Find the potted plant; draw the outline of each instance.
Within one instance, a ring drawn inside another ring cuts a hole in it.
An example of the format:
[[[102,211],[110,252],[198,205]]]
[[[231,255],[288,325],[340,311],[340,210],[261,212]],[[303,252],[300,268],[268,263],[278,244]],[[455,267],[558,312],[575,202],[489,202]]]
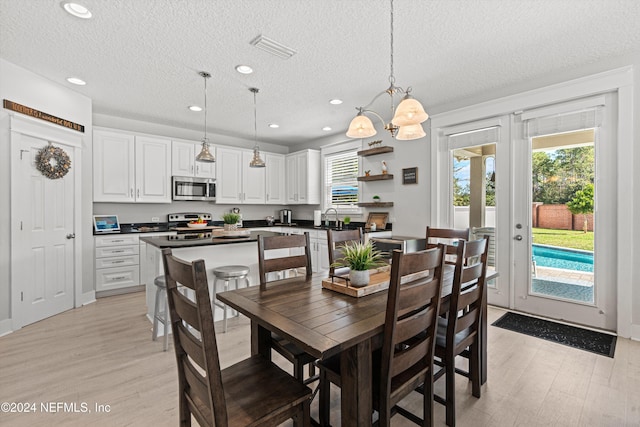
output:
[[[350,216],[345,216],[343,219],[343,223],[345,228],[348,228],[349,223],[350,225],[351,220]]]
[[[237,224],[240,219],[240,214],[234,213],[226,213],[222,215],[222,218],[224,222],[224,229],[225,231],[229,231],[236,230],[237,228]]]
[[[349,276],[350,284],[355,287],[361,287],[366,286],[369,282],[369,270],[384,265],[384,263],[381,252],[374,249],[371,243],[362,243],[357,241],[344,244],[342,248],[342,257],[336,262],[334,266],[350,266]]]
[[[380,196],[376,195],[375,195],[371,198],[373,198],[373,200],[375,203],[379,203],[381,200]]]

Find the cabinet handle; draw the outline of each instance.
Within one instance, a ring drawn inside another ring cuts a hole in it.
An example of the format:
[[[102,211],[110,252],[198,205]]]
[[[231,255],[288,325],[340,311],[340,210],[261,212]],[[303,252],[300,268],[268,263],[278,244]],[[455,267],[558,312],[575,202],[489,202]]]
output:
[[[137,189],[137,198],[140,198],[140,189]]]
[[[194,171],[194,167],[192,164],[190,167],[191,173],[195,172]]]
[[[133,198],[134,196],[134,191],[132,187],[130,190],[130,198]]]
[[[112,264],[118,264],[126,262],[123,260],[115,260],[117,261],[112,261]]]
[[[125,276],[116,276],[118,277],[114,277],[113,276],[112,281],[118,280],[122,280],[128,278]]]
[[[122,239],[118,239],[120,240],[113,240],[110,242],[115,243],[120,242],[124,242],[124,240]]]

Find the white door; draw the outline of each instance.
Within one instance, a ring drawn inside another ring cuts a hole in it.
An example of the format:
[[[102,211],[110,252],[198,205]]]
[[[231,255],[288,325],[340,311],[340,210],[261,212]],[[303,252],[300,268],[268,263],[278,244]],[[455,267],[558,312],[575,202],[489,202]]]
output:
[[[243,153],[241,166],[242,172],[242,203],[249,204],[264,204],[266,199],[265,195],[266,191],[266,170],[269,166],[258,168],[250,167],[249,164],[253,157],[253,152],[249,151],[244,151]]]
[[[283,155],[270,153],[265,153],[266,173],[266,204],[286,204],[285,191],[285,156]]]
[[[93,151],[93,165],[94,173],[93,177],[94,197],[94,202],[135,202],[135,188],[135,144],[134,135],[100,130],[94,130],[93,135],[94,142]]]
[[[13,133],[12,144],[17,143],[19,148],[12,160],[15,181],[12,186],[12,245],[12,290],[17,293],[13,298],[13,306],[17,312],[12,313],[19,327],[32,323],[72,308],[74,304],[75,265],[74,254],[74,214],[75,192],[74,175],[76,171],[74,160],[74,147],[57,144],[53,144],[64,149],[71,159],[71,169],[63,178],[49,179],[35,168],[35,158],[39,150],[49,143],[45,140],[25,135]]]
[[[184,176],[189,177],[194,176],[195,172],[194,166],[195,160],[195,144],[187,142],[172,141],[172,175],[177,176]]]
[[[511,232],[513,249],[514,308],[524,312],[610,330],[616,330],[616,216],[616,163],[617,143],[612,125],[618,121],[612,108],[608,108],[614,95],[610,94],[524,111],[514,122],[515,137],[513,143],[513,219]],[[588,185],[591,180],[595,189],[594,208],[592,231],[582,232],[583,216],[567,213],[564,206],[576,197],[577,191]]]
[[[442,182],[449,182],[447,191],[442,193],[439,214],[440,220],[431,226],[461,229],[470,228],[472,239],[489,235],[489,268],[498,271],[499,277],[488,283],[487,296],[489,304],[508,307],[510,302],[510,229],[509,225],[510,209],[510,188],[509,165],[510,158],[509,125],[509,116],[505,116],[492,119],[475,122],[443,129],[444,144],[440,144],[440,163],[448,166],[442,168]]]
[[[216,203],[220,204],[225,203],[241,203],[242,183],[242,172],[241,167],[242,155],[242,151],[236,149],[219,147],[217,148],[216,171]]]
[[[298,204],[298,190],[299,186],[298,177],[298,155],[290,155],[286,157],[286,204]]]
[[[171,203],[171,141],[157,138],[135,136],[135,148],[136,202],[155,203]]]
[[[304,152],[296,156],[297,172],[297,180],[298,184],[297,193],[297,203],[301,204],[305,204],[309,202],[308,190],[309,186],[308,184],[309,180],[308,161],[308,156],[306,152]]]

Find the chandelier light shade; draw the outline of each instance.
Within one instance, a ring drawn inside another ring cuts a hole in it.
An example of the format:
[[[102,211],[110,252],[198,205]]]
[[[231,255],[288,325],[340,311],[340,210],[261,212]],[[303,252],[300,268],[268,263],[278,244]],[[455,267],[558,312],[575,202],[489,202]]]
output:
[[[392,120],[392,124],[399,126],[408,126],[417,125],[427,120],[429,116],[428,116],[420,102],[415,99],[408,94],[403,99],[396,109],[395,114]]]
[[[421,138],[427,135],[419,122],[418,124],[412,125],[400,126],[400,127],[396,136],[396,140],[412,140]]]
[[[427,135],[420,124],[429,118],[420,102],[410,95],[411,88],[404,89],[395,85],[394,68],[394,15],[393,0],[390,0],[390,71],[389,79],[390,87],[376,95],[370,103],[363,107],[357,107],[358,114],[350,123],[346,136],[352,138],[366,138],[375,135],[376,131],[372,122],[365,114],[366,113],[374,115],[379,118],[384,128],[394,137],[400,140],[410,140],[422,138]],[[404,97],[396,109],[392,119],[387,124],[379,114],[368,108],[383,94],[389,95],[391,100],[391,111],[394,112],[394,95],[404,93]]]
[[[258,144],[257,139],[257,116],[256,95],[260,90],[257,88],[250,88],[249,90],[253,93],[254,101],[254,140],[253,157],[249,164],[250,167],[257,168],[262,168],[266,166],[265,161],[261,158]]]
[[[210,73],[202,71],[198,73],[204,80],[204,135],[202,141],[202,147],[200,153],[196,156],[195,160],[201,162],[211,163],[215,162],[215,158],[210,151],[209,144],[207,136],[207,79],[211,77]]]
[[[377,132],[371,120],[361,112],[351,121],[348,130],[346,134],[348,137],[355,138],[365,138],[369,137],[374,136]]]

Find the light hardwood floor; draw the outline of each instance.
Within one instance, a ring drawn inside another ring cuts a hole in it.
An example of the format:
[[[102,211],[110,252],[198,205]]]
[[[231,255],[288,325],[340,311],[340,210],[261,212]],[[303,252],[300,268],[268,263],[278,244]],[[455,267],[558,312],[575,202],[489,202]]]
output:
[[[36,413],[0,413],[0,426],[177,426],[177,376],[172,342],[169,351],[163,353],[161,341],[151,342],[151,326],[144,314],[146,310],[143,292],[100,299],[97,303],[63,313],[0,338],[0,402],[36,403]],[[466,378],[456,378],[457,418],[459,426],[640,426],[640,343],[619,338],[614,359],[585,352],[490,326],[489,331],[488,383],[482,388],[482,399],[471,398]],[[217,334],[223,367],[249,355],[249,322],[241,317],[231,321],[228,332]],[[91,412],[42,412],[41,403],[48,404],[55,409],[58,402],[77,405],[77,411],[83,411],[83,401]],[[336,388],[333,392],[332,421],[339,426],[339,394]],[[444,425],[444,407],[435,403],[436,425]],[[501,309],[489,308],[489,323],[503,314]],[[405,400],[408,407],[420,407],[419,398],[411,396]],[[395,426],[413,425],[397,415],[391,423]],[[109,406],[109,413],[96,413],[95,404]],[[436,391],[443,394],[443,379],[436,384]],[[312,415],[317,415],[317,400],[312,406]],[[286,368],[290,366],[283,360],[276,361]]]

